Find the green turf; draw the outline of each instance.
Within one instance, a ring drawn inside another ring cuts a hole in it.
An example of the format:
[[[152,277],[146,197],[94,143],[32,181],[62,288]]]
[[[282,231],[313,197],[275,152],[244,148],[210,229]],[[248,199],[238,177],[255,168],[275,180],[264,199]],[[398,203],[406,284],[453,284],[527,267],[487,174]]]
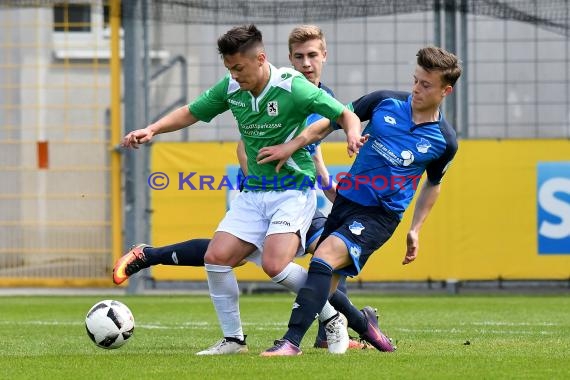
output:
[[[303,342],[303,356],[282,358],[262,358],[257,355],[284,333],[293,297],[289,294],[241,296],[242,318],[248,338],[250,354],[218,357],[196,357],[194,353],[214,343],[221,335],[209,297],[203,296],[59,296],[0,297],[0,379],[208,379],[359,379],[570,379],[570,296],[410,296],[352,295],[353,302],[361,307],[368,304],[381,308],[381,327],[397,341],[398,351],[392,354],[378,352],[374,350],[352,351],[344,355],[332,355],[323,350],[310,348],[316,334],[313,326]],[[136,326],[133,338],[119,350],[98,349],[87,337],[84,327],[85,312],[96,302],[106,298],[115,298],[127,304],[135,316]]]

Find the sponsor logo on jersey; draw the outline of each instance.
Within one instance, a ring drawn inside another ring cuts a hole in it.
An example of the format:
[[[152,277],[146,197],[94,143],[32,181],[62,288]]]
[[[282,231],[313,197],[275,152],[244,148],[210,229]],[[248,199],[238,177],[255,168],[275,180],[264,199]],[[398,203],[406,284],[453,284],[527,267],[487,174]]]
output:
[[[281,225],[290,226],[290,222],[286,221],[274,221],[270,223],[276,225]]]
[[[416,144],[416,148],[418,152],[423,153],[427,153],[428,150],[431,146],[430,142],[427,140],[423,138],[421,138],[419,142]]]
[[[228,102],[233,105],[236,106],[245,108],[246,106],[247,105],[243,102],[236,100],[232,99],[228,99]]]
[[[396,124],[396,119],[391,116],[385,115],[384,117],[384,121],[389,124],[394,125]]]
[[[278,114],[278,102],[276,101],[269,101],[267,104],[267,112],[269,116],[277,116]]]
[[[400,153],[401,157],[403,160],[402,164],[405,168],[406,167],[412,164],[414,160],[414,156],[412,152],[409,150],[405,150]]]
[[[381,142],[377,140],[372,142],[371,147],[379,154],[391,164],[394,166],[409,166],[414,160],[414,156],[411,150],[405,150],[401,152],[399,156],[398,156],[391,150]]]

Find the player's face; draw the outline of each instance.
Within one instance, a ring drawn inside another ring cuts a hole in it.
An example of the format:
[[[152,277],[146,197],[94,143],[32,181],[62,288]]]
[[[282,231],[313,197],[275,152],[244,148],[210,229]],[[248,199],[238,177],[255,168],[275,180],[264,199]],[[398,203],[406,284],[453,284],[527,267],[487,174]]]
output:
[[[448,85],[444,85],[441,78],[441,73],[438,71],[427,71],[420,66],[417,66],[414,74],[414,83],[412,89],[412,106],[415,111],[435,111],[440,105],[443,100],[451,91],[452,87]]]
[[[243,53],[237,53],[233,55],[227,55],[223,57],[225,67],[230,71],[231,77],[239,83],[241,91],[250,91],[255,94],[261,92],[261,91],[265,85],[264,80],[264,75],[263,66],[266,59],[264,51],[254,52]]]
[[[300,72],[310,81],[317,86],[320,81],[323,65],[326,60],[326,50],[322,50],[322,41],[318,39],[313,39],[305,42],[292,44],[289,58],[291,63],[296,70]]]

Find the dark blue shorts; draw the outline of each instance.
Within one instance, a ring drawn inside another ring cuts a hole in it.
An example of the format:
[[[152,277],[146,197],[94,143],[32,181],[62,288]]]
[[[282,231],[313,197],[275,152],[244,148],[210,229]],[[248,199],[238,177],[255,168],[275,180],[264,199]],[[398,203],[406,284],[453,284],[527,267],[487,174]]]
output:
[[[331,212],[328,217],[319,243],[323,242],[328,236],[336,236],[345,242],[353,264],[335,271],[340,274],[350,276],[358,275],[364,266],[371,254],[377,250],[392,236],[400,221],[399,215],[381,206],[363,206],[344,197],[337,193]]]
[[[315,240],[319,239],[323,231],[325,223],[327,218],[324,214],[317,210],[316,210],[312,220],[308,231],[306,237],[306,247],[308,248]]]

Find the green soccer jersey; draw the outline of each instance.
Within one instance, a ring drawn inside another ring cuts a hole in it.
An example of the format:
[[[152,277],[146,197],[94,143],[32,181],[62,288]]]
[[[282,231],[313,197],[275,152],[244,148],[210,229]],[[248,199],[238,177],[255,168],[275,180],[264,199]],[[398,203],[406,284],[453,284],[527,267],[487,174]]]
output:
[[[257,99],[248,91],[240,90],[239,84],[228,75],[202,94],[188,106],[191,112],[199,120],[208,122],[214,117],[229,109],[233,113],[243,140],[247,157],[248,175],[245,185],[245,190],[264,191],[308,188],[315,182],[315,167],[308,151],[304,149],[297,150],[279,172],[275,173],[276,162],[260,165],[256,163],[256,156],[261,148],[287,142],[298,135],[305,126],[305,119],[311,114],[315,113],[335,121],[343,111],[344,106],[328,94],[312,84],[300,72],[287,68],[276,68],[270,64],[270,80]]]

